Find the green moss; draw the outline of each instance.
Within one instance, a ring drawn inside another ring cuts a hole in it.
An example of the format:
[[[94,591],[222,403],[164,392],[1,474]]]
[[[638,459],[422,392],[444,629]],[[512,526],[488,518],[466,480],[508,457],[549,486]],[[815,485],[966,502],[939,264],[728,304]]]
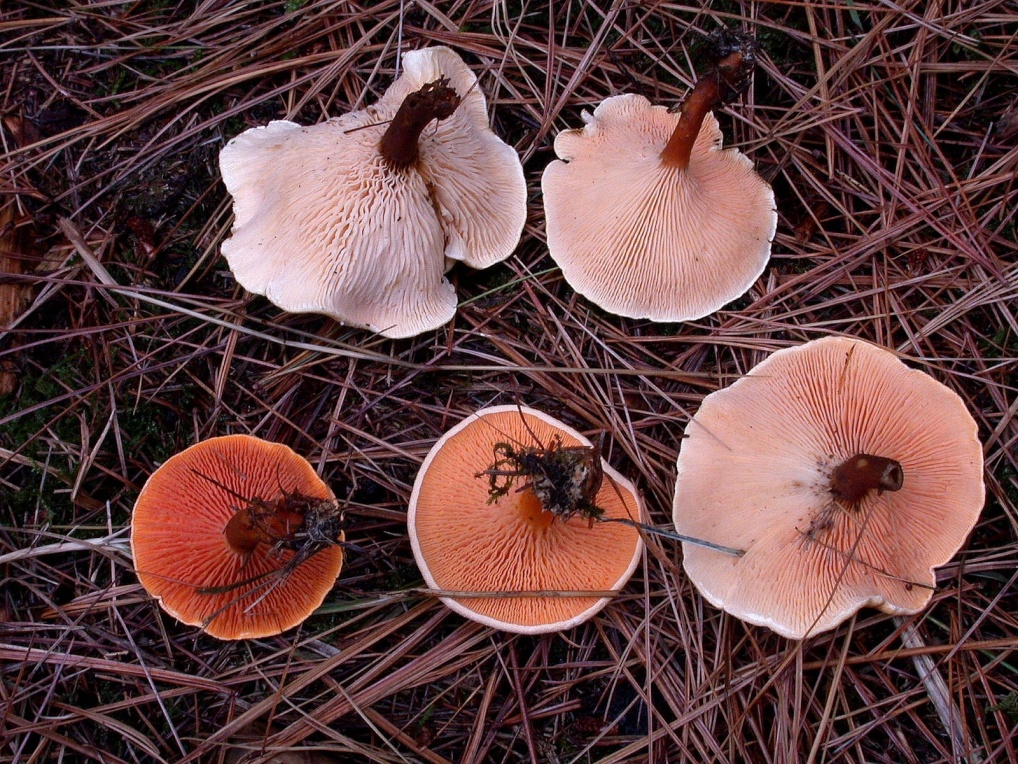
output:
[[[1018,692],[1013,691],[998,699],[998,704],[987,709],[987,713],[998,711],[1002,712],[1013,722],[1018,722]]]
[[[387,589],[392,590],[402,589],[408,586],[413,586],[420,585],[422,581],[420,573],[415,565],[409,564],[404,564],[393,569],[389,574],[386,581]]]
[[[66,354],[49,368],[47,372],[23,377],[15,395],[0,398],[0,421],[11,418],[0,426],[0,445],[13,449],[22,449],[26,443],[33,440],[48,427],[49,434],[63,441],[77,443],[80,437],[80,429],[76,419],[68,416],[59,417],[51,423],[54,413],[47,404],[59,400],[68,390],[78,388],[81,370],[89,364],[90,360],[84,350],[80,349]]]
[[[136,457],[141,455],[148,463],[159,464],[169,458],[176,450],[176,437],[168,437],[175,428],[167,420],[166,411],[163,407],[143,401],[135,410],[119,414],[118,423],[125,436],[124,447],[126,451]],[[189,397],[186,391],[181,391],[178,403],[184,411],[191,405],[183,399]]]

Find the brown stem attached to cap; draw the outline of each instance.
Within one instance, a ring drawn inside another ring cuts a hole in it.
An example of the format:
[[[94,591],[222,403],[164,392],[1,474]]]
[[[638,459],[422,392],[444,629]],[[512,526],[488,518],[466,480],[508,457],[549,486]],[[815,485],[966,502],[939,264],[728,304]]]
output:
[[[420,134],[431,121],[445,119],[452,115],[461,101],[461,97],[449,85],[446,77],[424,85],[419,91],[411,92],[404,100],[380,141],[379,151],[388,164],[395,169],[403,169],[415,163],[419,154],[419,142]]]
[[[230,519],[224,529],[224,537],[231,549],[238,554],[246,557],[252,553],[262,539],[262,534],[253,521],[250,505],[238,510]]]
[[[726,92],[743,88],[748,81],[747,68],[753,66],[750,57],[745,56],[743,50],[737,50],[720,59],[715,70],[699,80],[681,108],[679,121],[661,155],[662,162],[667,166],[682,170],[688,167],[692,149],[706,115],[723,102]]]
[[[884,491],[896,491],[902,488],[904,480],[903,470],[900,463],[893,459],[865,454],[856,454],[837,467],[832,473],[830,491],[837,499],[852,505],[859,503],[870,490],[876,490],[879,495]]]
[[[320,525],[323,532],[329,532],[322,523],[341,515],[335,501],[317,499],[298,492],[285,491],[273,500],[252,498],[231,517],[223,531],[225,540],[232,550],[245,557],[253,553],[260,541],[271,545],[270,553],[281,547],[295,548],[289,542],[296,542],[294,532],[303,528],[308,536],[318,532]],[[307,526],[310,518],[314,527]]]
[[[661,155],[662,162],[667,166],[682,170],[688,167],[692,149],[704,118],[719,102],[720,89],[717,75],[713,73],[698,81],[681,108],[679,121]]]

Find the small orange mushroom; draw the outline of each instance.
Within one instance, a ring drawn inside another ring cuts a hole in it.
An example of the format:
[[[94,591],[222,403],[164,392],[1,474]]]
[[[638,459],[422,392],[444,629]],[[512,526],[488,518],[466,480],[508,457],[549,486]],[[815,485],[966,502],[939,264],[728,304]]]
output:
[[[707,396],[688,427],[679,455],[673,517],[677,531],[745,549],[738,558],[684,543],[684,570],[709,602],[740,618],[798,640],[833,628],[865,606],[896,615],[920,612],[930,600],[936,580],[933,569],[949,561],[973,528],[984,504],[983,459],[976,424],[958,395],[925,373],[908,368],[894,354],[866,342],[848,338],[826,338],[776,352],[731,386]]]
[[[574,592],[616,592],[630,579],[644,548],[638,530],[626,525],[592,521],[592,513],[574,512],[576,501],[564,500],[569,506],[549,512],[524,478],[509,490],[492,492],[493,462],[499,461],[500,447],[548,449],[589,449],[605,476],[593,500],[598,518],[640,521],[643,509],[635,487],[594,453],[592,443],[575,430],[541,412],[520,406],[497,406],[479,410],[451,429],[433,446],[418,474],[410,501],[408,524],[414,556],[429,587],[450,593],[441,600],[466,618],[506,631],[533,634],[563,630],[589,619],[611,600],[606,596],[574,596]],[[579,481],[583,482],[588,474],[578,459]]]
[[[212,636],[227,640],[273,636],[302,622],[320,605],[338,577],[343,561],[341,516],[334,495],[306,460],[285,446],[245,435],[232,435],[203,441],[170,458],[151,475],[138,497],[132,517],[131,543],[135,567],[142,585],[169,614],[186,624],[200,626]]]

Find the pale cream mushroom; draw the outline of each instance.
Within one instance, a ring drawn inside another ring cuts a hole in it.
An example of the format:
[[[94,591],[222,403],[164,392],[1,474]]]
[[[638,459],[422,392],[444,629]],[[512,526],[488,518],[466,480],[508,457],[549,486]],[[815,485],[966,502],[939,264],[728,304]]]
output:
[[[929,603],[936,580],[933,569],[949,561],[969,534],[983,507],[982,452],[975,422],[958,395],[922,371],[910,369],[892,353],[866,342],[845,338],[826,338],[776,352],[731,386],[707,396],[687,429],[679,456],[673,518],[678,532],[747,550],[739,558],[684,543],[684,569],[702,594],[713,604],[742,619],[796,639],[832,629],[861,608],[874,607],[891,614],[915,614]]]
[[[719,63],[718,72],[702,79],[677,115],[633,93],[608,98],[590,114],[584,113],[584,128],[564,131],[556,137],[554,147],[560,161],[551,161],[542,178],[548,247],[570,287],[604,309],[618,315],[664,322],[699,319],[745,293],[766,267],[778,219],[771,187],[754,171],[752,162],[736,149],[722,150],[722,134],[711,111],[724,84],[725,60],[748,82],[743,53],[738,51]]]
[[[284,120],[246,131],[229,142],[219,157],[223,179],[234,200],[235,227],[221,248],[239,284],[288,311],[326,313],[342,323],[365,327],[389,337],[408,337],[443,325],[455,315],[456,293],[444,274],[455,260],[480,269],[509,257],[518,242],[526,216],[526,187],[516,150],[501,141],[489,128],[485,99],[472,72],[451,49],[440,47],[405,53],[402,73],[376,105],[307,128]]]

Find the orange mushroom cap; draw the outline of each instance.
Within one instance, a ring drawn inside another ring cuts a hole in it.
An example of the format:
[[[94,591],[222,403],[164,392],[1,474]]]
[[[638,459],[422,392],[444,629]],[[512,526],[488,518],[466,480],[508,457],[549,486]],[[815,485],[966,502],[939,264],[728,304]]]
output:
[[[451,49],[439,47],[405,53],[404,71],[377,104],[306,128],[285,120],[250,129],[232,139],[221,152],[220,165],[225,185],[233,197],[235,220],[231,236],[221,248],[238,282],[251,292],[267,296],[275,305],[292,312],[321,312],[350,325],[365,327],[388,337],[411,337],[451,321],[456,309],[456,291],[443,275],[457,259],[474,268],[485,268],[508,257],[518,243],[526,217],[526,184],[519,156],[490,129],[484,96],[469,68]],[[437,81],[445,81],[461,101],[449,117],[430,122],[420,138],[418,157],[408,166],[394,167],[381,155],[379,142],[407,95]]]
[[[531,490],[513,491],[489,504],[489,481],[480,473],[492,467],[494,446],[504,443],[540,448],[549,446],[555,436],[561,437],[563,447],[578,446],[592,447],[590,441],[570,427],[541,412],[526,407],[498,406],[479,410],[451,429],[435,444],[420,469],[412,493],[408,517],[409,532],[415,558],[430,588],[453,592],[564,592],[567,596],[443,596],[443,603],[467,618],[504,631],[533,634],[563,630],[589,619],[611,600],[607,597],[568,596],[570,591],[619,591],[632,576],[644,546],[637,531],[627,525],[588,521],[576,515],[564,522],[543,509]],[[642,506],[635,486],[602,460],[604,479],[595,501],[608,518],[642,519]]]
[[[684,543],[684,569],[707,600],[737,617],[795,639],[832,629],[863,607],[870,606],[892,614],[914,614],[928,605],[935,582],[934,568],[951,560],[974,525],[983,507],[982,452],[976,424],[958,395],[925,373],[911,369],[886,350],[853,338],[826,338],[776,352],[731,386],[707,396],[687,429],[679,457],[673,515],[676,531],[747,550],[742,557],[732,557]],[[897,462],[886,491],[870,490],[853,505],[836,499],[831,486],[839,467],[862,453]]]
[[[248,556],[234,550],[223,535],[227,524],[240,507],[238,496],[268,500],[288,492],[324,500],[335,498],[326,484],[317,476],[309,463],[288,447],[245,435],[234,435],[204,440],[171,457],[151,475],[138,497],[132,516],[131,543],[135,567],[142,585],[169,614],[188,625],[203,626],[209,635],[228,640],[272,636],[301,623],[320,605],[338,577],[343,561],[342,547],[329,546],[295,567],[285,579],[272,579],[271,574],[286,565],[296,552],[287,550],[270,557],[268,543],[260,542]],[[221,593],[200,593],[199,589],[228,587],[263,574],[267,576]]]
[[[753,169],[752,162],[736,149],[722,150],[722,136],[715,116],[707,114],[694,144],[688,167],[681,169],[667,165],[660,156],[680,118],[639,95],[627,94],[605,99],[586,120],[584,128],[563,131],[555,138],[555,151],[560,160],[549,163],[542,180],[549,252],[572,288],[612,314],[656,321],[685,321],[705,317],[746,292],[766,267],[777,221],[773,190]]]

